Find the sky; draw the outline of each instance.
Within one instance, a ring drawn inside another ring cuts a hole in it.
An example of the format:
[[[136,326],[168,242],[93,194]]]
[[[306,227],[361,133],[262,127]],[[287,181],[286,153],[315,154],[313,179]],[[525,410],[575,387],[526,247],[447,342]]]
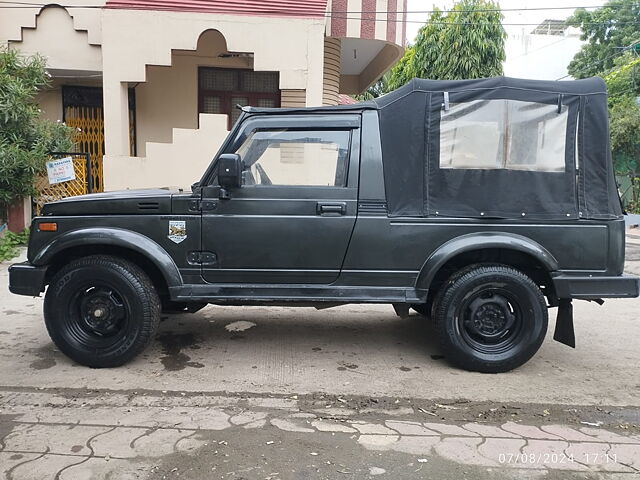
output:
[[[503,11],[504,17],[503,23],[533,23],[538,24],[547,19],[565,19],[571,15],[577,6],[602,6],[607,0],[503,0],[499,2],[501,8],[505,9],[516,8],[525,8],[572,7],[566,9],[526,11]],[[417,11],[432,10],[434,6],[444,10],[450,9],[455,2],[451,0],[408,0],[408,12]],[[412,44],[421,25],[427,20],[429,13],[408,13],[407,35],[408,41]],[[524,30],[527,33],[534,29],[535,25],[505,25],[508,34],[515,34]]]

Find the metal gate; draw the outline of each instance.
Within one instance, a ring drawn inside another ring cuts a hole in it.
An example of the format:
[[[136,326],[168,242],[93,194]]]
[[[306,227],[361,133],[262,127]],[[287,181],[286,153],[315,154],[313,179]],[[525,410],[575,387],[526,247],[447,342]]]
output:
[[[46,174],[37,176],[35,180],[35,188],[37,192],[37,196],[33,200],[33,211],[35,215],[39,215],[44,204],[64,198],[72,196],[81,195],[94,192],[91,154],[87,153],[65,152],[51,152],[49,155],[52,160],[68,157],[72,158],[75,176],[74,180],[67,181],[60,183],[50,184]]]
[[[64,114],[65,122],[67,126],[75,128],[77,132],[74,137],[74,142],[80,152],[87,152],[91,158],[93,191],[98,192],[103,191],[103,173],[104,137],[104,125],[102,108],[93,106],[66,106]]]

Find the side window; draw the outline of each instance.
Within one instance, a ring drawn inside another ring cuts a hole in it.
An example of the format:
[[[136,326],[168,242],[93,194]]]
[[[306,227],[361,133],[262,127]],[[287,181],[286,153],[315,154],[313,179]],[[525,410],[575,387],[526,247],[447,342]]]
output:
[[[345,186],[349,155],[350,131],[344,130],[256,130],[250,134],[237,151],[244,162],[246,170],[243,174],[243,185],[299,186]]]
[[[502,99],[504,100],[479,100],[466,103],[451,104],[449,110],[442,112],[440,124],[440,168],[449,169],[504,169],[552,172],[565,172],[565,149],[568,114],[568,108],[563,105],[560,114],[556,105]]]

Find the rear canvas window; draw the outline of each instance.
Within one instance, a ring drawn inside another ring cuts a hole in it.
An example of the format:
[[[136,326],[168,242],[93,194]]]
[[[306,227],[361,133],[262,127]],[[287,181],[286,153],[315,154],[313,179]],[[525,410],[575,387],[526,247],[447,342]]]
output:
[[[441,112],[440,129],[440,169],[505,169],[550,172],[565,172],[565,149],[568,115],[568,107],[562,106],[559,113],[557,105],[502,99],[496,100],[479,100],[463,103],[451,104],[449,109]]]

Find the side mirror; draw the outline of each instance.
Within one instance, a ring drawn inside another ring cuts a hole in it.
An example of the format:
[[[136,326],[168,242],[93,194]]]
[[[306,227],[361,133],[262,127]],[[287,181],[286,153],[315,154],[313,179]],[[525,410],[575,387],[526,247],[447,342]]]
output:
[[[243,164],[240,155],[234,153],[230,154],[223,154],[219,156],[217,168],[219,186],[226,189],[241,187],[242,183],[242,178]]]

